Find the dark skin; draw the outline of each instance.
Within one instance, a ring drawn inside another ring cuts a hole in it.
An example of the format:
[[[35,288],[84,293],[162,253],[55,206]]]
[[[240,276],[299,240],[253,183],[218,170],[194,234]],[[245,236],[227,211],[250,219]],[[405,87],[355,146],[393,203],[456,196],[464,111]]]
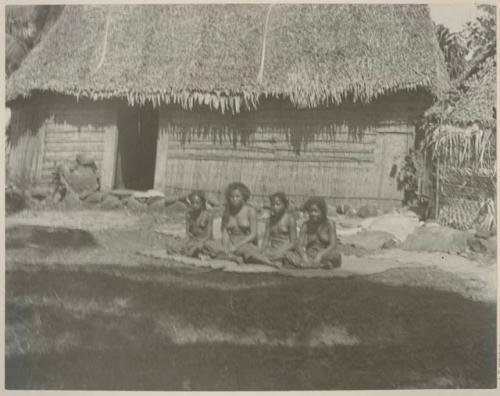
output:
[[[306,264],[311,265],[319,266],[324,256],[337,249],[337,244],[336,225],[327,219],[325,220],[320,210],[317,205],[312,205],[308,210],[309,220],[302,225],[299,235],[298,245],[300,254]],[[319,251],[315,258],[311,261],[306,252],[307,234],[311,234],[319,231],[321,238],[329,243],[326,248]]]
[[[254,241],[257,237],[257,215],[255,209],[246,204],[241,193],[237,188],[231,192],[229,201],[230,207],[230,215],[227,221],[223,223],[221,227],[222,235],[222,243],[227,252],[233,252],[243,245]],[[250,227],[250,233],[237,241],[232,241],[228,229],[230,225],[241,227]]]
[[[227,219],[221,223],[222,243],[223,247],[226,253],[231,256],[241,247],[246,244],[255,242],[258,237],[258,225],[257,214],[254,208],[246,204],[243,195],[239,189],[235,189],[230,193],[229,200],[229,215]],[[276,266],[263,255],[255,254],[252,258],[254,262],[272,266]],[[249,229],[248,234],[241,234],[237,231],[241,229]]]
[[[211,239],[212,235],[212,220],[210,215],[203,208],[202,200],[197,196],[191,197],[191,210],[186,213],[186,234],[188,238],[196,239],[201,241],[205,241]],[[201,227],[201,224],[205,218],[209,217],[208,218],[208,225],[205,227]],[[192,225],[196,226],[197,234],[193,235],[191,228]]]
[[[265,233],[262,248],[269,247],[273,234],[281,232],[289,234],[289,242],[284,245],[280,248],[285,252],[294,248],[296,243],[297,237],[296,221],[293,215],[287,211],[287,209],[279,197],[274,197],[271,203],[271,207],[272,213],[270,218],[266,223]]]

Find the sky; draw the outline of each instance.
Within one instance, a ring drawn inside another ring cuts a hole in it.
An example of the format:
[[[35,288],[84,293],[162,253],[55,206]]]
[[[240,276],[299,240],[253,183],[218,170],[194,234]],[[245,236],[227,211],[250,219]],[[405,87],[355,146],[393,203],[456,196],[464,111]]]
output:
[[[467,22],[474,20],[478,14],[476,6],[471,3],[469,4],[429,4],[431,16],[435,23],[442,24],[450,29],[450,31],[454,32],[462,30]]]

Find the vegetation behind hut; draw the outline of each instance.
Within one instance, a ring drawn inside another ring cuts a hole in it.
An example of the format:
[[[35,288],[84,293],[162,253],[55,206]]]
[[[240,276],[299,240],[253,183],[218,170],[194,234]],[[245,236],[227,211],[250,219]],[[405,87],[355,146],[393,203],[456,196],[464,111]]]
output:
[[[463,34],[466,38],[467,58],[460,76],[455,78],[452,89],[437,103],[426,112],[422,128],[426,133],[421,148],[428,156],[430,169],[433,174],[435,186],[435,201],[438,218],[442,223],[465,229],[472,227],[490,229],[495,225],[496,173],[496,12],[495,6],[479,6],[484,13],[477,20],[469,24]]]

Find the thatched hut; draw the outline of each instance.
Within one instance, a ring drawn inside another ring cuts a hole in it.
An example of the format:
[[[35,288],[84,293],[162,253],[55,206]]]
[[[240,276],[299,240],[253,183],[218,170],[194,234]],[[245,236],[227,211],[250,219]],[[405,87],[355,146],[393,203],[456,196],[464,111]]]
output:
[[[391,166],[413,145],[415,121],[448,86],[447,75],[426,5],[287,5],[243,4],[235,5],[68,6],[51,30],[7,82],[7,100],[13,111],[10,134],[12,172],[29,183],[47,183],[51,167],[58,161],[74,158],[77,151],[93,154],[101,171],[103,187],[154,188],[168,192],[198,189],[219,193],[228,181],[241,180],[247,183],[257,197],[280,189],[299,199],[310,194],[323,195],[337,202],[372,202],[390,206],[401,199],[390,173]]]
[[[496,196],[496,55],[494,54],[473,67],[474,73],[468,73],[456,83],[456,87],[452,90],[426,112],[424,129],[427,134],[423,146],[430,158],[429,164],[435,169],[435,190],[434,197],[437,210],[437,217],[440,223],[462,229],[467,229],[473,227],[490,229],[496,222],[495,206]]]

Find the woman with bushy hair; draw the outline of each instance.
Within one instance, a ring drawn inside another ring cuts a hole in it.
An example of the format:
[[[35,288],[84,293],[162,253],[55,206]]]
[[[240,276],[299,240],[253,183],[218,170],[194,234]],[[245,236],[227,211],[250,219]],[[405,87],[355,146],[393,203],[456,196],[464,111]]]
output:
[[[337,243],[336,227],[334,223],[327,218],[327,206],[325,200],[320,197],[312,197],[307,200],[303,206],[303,211],[307,212],[308,218],[303,224],[300,230],[297,246],[294,250],[286,255],[285,263],[294,267],[303,268],[335,268],[341,266],[341,255],[338,250]]]
[[[250,191],[246,185],[240,182],[234,182],[229,184],[225,192],[225,197],[226,203],[221,223],[222,245],[220,248],[216,243],[212,243],[212,257],[232,259],[241,263],[252,263],[270,265],[275,265],[262,254],[258,247],[258,239],[257,216],[256,209],[247,203],[250,197]]]

